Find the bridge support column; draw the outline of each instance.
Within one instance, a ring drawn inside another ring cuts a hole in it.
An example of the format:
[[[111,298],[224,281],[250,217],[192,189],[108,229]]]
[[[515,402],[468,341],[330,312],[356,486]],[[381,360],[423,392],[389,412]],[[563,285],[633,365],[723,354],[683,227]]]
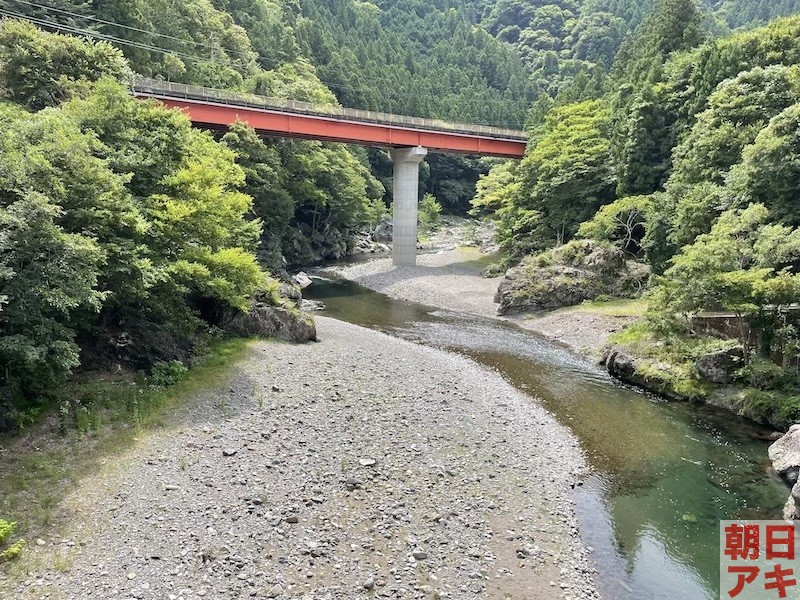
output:
[[[393,265],[416,265],[418,195],[419,191],[419,166],[427,154],[427,149],[422,147],[395,148],[388,152],[394,165],[393,202]]]

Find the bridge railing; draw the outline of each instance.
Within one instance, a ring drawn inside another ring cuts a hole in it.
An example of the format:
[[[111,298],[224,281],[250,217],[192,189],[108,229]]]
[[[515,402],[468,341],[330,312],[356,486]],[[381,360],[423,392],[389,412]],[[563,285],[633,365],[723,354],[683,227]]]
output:
[[[279,110],[293,113],[329,117],[341,119],[438,131],[452,132],[494,138],[524,141],[528,138],[523,131],[499,128],[490,126],[465,124],[364,110],[345,108],[333,105],[320,105],[300,101],[268,97],[258,95],[170,82],[137,76],[133,84],[134,92],[145,96],[178,98],[210,102],[227,105],[270,110]]]

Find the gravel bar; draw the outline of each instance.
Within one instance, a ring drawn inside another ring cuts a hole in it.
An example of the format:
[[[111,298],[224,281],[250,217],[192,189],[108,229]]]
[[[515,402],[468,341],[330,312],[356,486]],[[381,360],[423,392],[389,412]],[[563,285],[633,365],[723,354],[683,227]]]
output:
[[[570,311],[546,311],[533,315],[510,315],[498,318],[494,296],[503,277],[482,278],[481,254],[474,248],[445,249],[435,253],[418,255],[416,266],[393,266],[391,258],[380,258],[343,267],[329,267],[324,270],[394,298],[425,304],[452,311],[472,314],[514,322],[520,326],[561,344],[592,359],[596,359],[601,354],[611,335],[638,320],[633,317],[616,317],[579,309]]]
[[[497,305],[492,301],[502,277],[484,278],[480,275],[483,267],[475,264],[483,257],[476,248],[458,248],[427,254],[418,254],[416,266],[393,266],[391,258],[379,258],[342,267],[337,265],[323,270],[356,282],[368,288],[399,299],[486,317],[497,317]]]
[[[74,520],[64,539],[28,549],[38,569],[13,585],[14,598],[112,599],[269,598],[345,599],[360,598],[518,598],[523,599],[598,598],[586,548],[581,544],[570,491],[586,474],[586,465],[574,436],[534,400],[515,389],[496,374],[459,355],[421,346],[329,318],[318,317],[319,344],[254,343],[247,358],[237,365],[230,381],[191,400],[170,417],[171,427],[145,434],[133,450],[109,463],[102,472],[85,480],[65,503]]]

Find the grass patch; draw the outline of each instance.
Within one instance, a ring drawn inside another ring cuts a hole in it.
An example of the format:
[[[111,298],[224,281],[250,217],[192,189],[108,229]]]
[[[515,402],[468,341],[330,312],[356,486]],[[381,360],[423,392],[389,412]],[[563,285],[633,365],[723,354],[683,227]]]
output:
[[[499,253],[495,252],[491,253],[482,253],[478,247],[472,246],[459,246],[458,251],[468,260],[464,260],[461,264],[474,267],[483,270],[496,264],[499,259]]]
[[[708,336],[685,336],[679,335],[659,336],[650,330],[646,322],[638,322],[609,337],[609,343],[621,346],[637,358],[636,374],[650,381],[659,382],[664,390],[685,398],[698,399],[705,398],[714,389],[713,385],[698,378],[695,369],[695,363],[700,357],[718,350],[730,348],[738,344],[732,340],[725,340]]]
[[[607,316],[618,317],[643,317],[647,310],[648,305],[646,299],[640,298],[634,299],[606,299],[586,300],[580,304],[559,309],[559,311],[567,313],[574,312],[590,313]]]
[[[153,385],[151,381],[141,375],[121,374],[111,377],[106,374],[88,373],[68,384],[60,394],[60,408],[44,415],[38,424],[26,431],[0,439],[0,455],[3,465],[0,475],[0,517],[18,523],[17,534],[32,538],[45,535],[46,529],[59,530],[58,507],[64,498],[84,476],[97,472],[105,460],[131,447],[143,431],[169,425],[170,411],[203,390],[216,387],[227,380],[233,365],[244,356],[250,341],[238,338],[213,342],[200,363],[173,385],[166,387]]]

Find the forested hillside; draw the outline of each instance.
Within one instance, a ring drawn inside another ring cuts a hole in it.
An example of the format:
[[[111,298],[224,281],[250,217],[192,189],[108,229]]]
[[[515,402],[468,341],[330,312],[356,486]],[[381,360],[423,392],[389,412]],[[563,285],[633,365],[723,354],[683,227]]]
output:
[[[507,266],[579,237],[618,247],[628,260],[643,262],[654,274],[653,335],[688,330],[689,312],[723,307],[745,313],[792,298],[795,291],[796,143],[800,17],[774,18],[798,10],[797,2],[578,0],[464,0],[359,2],[355,0],[134,0],[123,3],[9,0],[0,7],[0,15],[22,17],[42,27],[110,42],[84,45],[67,37],[46,38],[28,26],[5,24],[2,41],[3,97],[15,105],[6,123],[35,122],[42,115],[71,114],[69,107],[112,89],[95,82],[105,75],[124,86],[132,72],[176,81],[248,91],[273,96],[449,119],[527,128],[531,139],[526,157],[519,163],[432,154],[422,169],[422,192],[433,192],[447,211],[475,213],[496,220]],[[238,241],[232,246],[253,254],[274,274],[290,263],[344,256],[353,245],[354,233],[388,212],[392,167],[383,151],[296,140],[262,140],[243,124],[214,140],[228,166],[230,193],[243,194],[236,213],[260,243]],[[113,166],[132,197],[151,198],[178,173],[158,172],[158,164],[188,165],[164,160],[158,149]],[[708,243],[732,249],[731,238],[752,236],[740,255],[705,263]],[[79,121],[76,128],[103,136],[106,125]],[[114,143],[109,146],[121,159],[128,155]],[[701,279],[708,287],[688,285],[690,278]],[[746,232],[735,228],[738,221],[750,223]]]
[[[660,0],[631,37],[622,42],[609,71],[607,91],[597,98],[571,102],[562,95],[534,126],[527,155],[520,163],[497,166],[480,183],[473,210],[496,218],[507,260],[542,276],[541,268],[567,256],[578,266],[613,256],[596,254],[597,245],[622,252],[623,261],[645,264],[652,272],[648,323],[628,333],[626,340],[644,355],[675,367],[647,377],[667,380],[660,386],[678,388],[687,396],[707,394],[692,368],[698,354],[726,343],[697,334],[691,317],[701,311],[728,311],[740,321],[738,332],[750,368],[739,376],[752,388],[742,411],[780,424],[797,417],[799,383],[796,368],[797,326],[780,307],[800,299],[800,235],[798,215],[800,147],[800,16],[778,19],[759,29],[714,37],[707,27],[708,11],[689,0]],[[527,289],[517,289],[509,302],[535,307],[548,285],[532,281]],[[727,3],[716,12],[745,20],[751,13]],[[757,321],[762,334],[756,347],[746,332]],[[569,246],[553,255],[546,250],[566,242]],[[782,356],[783,368],[769,364],[773,357]]]
[[[306,21],[279,2],[244,1],[211,3],[207,0],[191,0],[187,2],[158,2],[147,0],[125,3],[62,2],[52,6],[20,0],[12,0],[6,14],[22,14],[43,26],[69,32],[93,31],[102,39],[108,39],[125,54],[131,69],[137,73],[194,84],[250,91],[276,97],[297,99],[323,104],[337,102],[336,97],[320,82],[312,65],[301,53],[302,37]],[[254,212],[265,222],[259,254],[273,270],[281,270],[283,258],[292,263],[343,256],[352,245],[352,234],[366,223],[376,220],[385,210],[383,185],[370,174],[365,151],[334,144],[283,140],[263,141],[238,135],[229,142],[237,146],[238,160],[248,175],[245,189],[255,197]],[[13,95],[19,85],[38,86],[49,74],[45,73],[26,83],[14,82],[9,89]],[[58,57],[51,66],[55,79],[68,55]],[[31,106],[40,109],[46,102]]]

